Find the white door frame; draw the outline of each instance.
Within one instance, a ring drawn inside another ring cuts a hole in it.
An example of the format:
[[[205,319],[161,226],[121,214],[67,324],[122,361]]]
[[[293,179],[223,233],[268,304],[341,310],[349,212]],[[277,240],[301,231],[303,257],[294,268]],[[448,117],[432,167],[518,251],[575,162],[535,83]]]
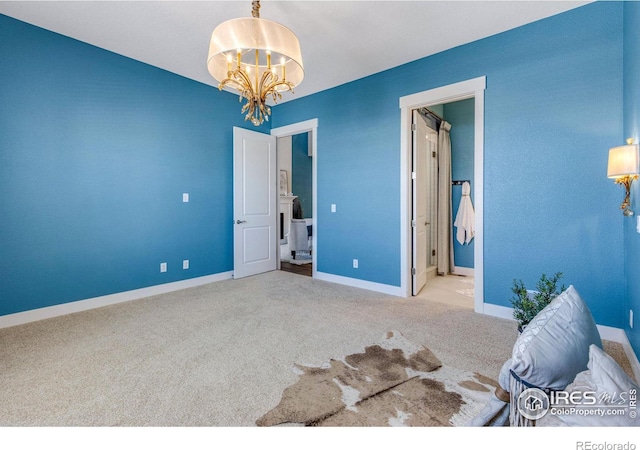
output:
[[[410,270],[412,257],[411,220],[412,199],[411,192],[411,118],[412,110],[417,108],[449,103],[470,98],[475,98],[474,143],[474,197],[475,223],[474,266],[474,310],[478,313],[484,313],[483,276],[483,191],[484,143],[484,91],[486,87],[486,76],[480,77],[402,97],[398,100],[401,111],[401,148],[400,160],[401,172],[400,176],[401,208],[401,290],[407,297],[411,296],[411,274]]]
[[[271,129],[271,134],[277,138],[299,134],[307,132],[311,133],[310,137],[312,157],[312,201],[313,205],[312,210],[313,223],[312,240],[312,277],[317,277],[317,256],[318,252],[317,239],[318,232],[317,209],[317,137],[318,119],[314,118],[309,120]],[[280,267],[279,254],[279,245],[278,248],[278,267]],[[279,203],[278,201],[277,210],[279,215]],[[273,236],[276,241],[278,236]]]

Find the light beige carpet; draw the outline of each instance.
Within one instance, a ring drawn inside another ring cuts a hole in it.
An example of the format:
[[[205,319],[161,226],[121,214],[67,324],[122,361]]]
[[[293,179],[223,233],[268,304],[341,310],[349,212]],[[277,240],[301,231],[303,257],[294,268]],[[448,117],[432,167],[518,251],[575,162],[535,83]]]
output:
[[[279,404],[255,422],[260,426],[272,426],[282,424],[298,424],[310,426],[446,426],[465,425],[488,403],[498,384],[486,377],[444,366],[430,350],[409,341],[396,331],[390,331],[381,342],[366,347],[363,352],[349,355],[339,360],[334,359],[319,367],[295,366],[300,376],[296,383],[286,388]]]
[[[391,330],[399,330],[407,339],[432,351],[445,366],[480,373],[496,380],[504,360],[509,358],[517,333],[514,321],[479,315],[470,310],[420,298],[400,298],[326,282],[280,271],[242,279],[225,281],[52,319],[0,330],[0,426],[255,426],[256,420],[279,403],[284,390],[299,378],[291,369],[295,364],[318,366],[329,360],[360,352]]]
[[[330,359],[358,352],[377,341],[389,330],[400,330],[407,339],[431,349],[445,365],[471,371],[477,371],[495,379],[503,362],[508,358],[517,333],[512,321],[477,315],[470,310],[414,298],[400,298],[322,281],[280,271],[242,279],[225,281],[11,328],[0,330],[0,426],[254,426],[259,417],[277,405],[285,388],[295,382],[298,376],[289,370],[295,363],[316,366]]]

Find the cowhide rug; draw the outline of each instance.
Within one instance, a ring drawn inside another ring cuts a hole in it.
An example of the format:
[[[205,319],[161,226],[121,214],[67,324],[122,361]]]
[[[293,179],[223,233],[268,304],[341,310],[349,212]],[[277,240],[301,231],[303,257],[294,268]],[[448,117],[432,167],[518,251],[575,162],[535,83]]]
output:
[[[493,394],[498,383],[482,375],[444,366],[430,350],[409,341],[398,332],[390,331],[380,343],[365,348],[364,353],[358,353],[347,356],[340,360],[331,360],[320,367],[311,367],[296,365],[294,369],[300,376],[298,381],[284,390],[280,403],[256,421],[258,426],[272,426],[282,424],[293,424],[316,426],[463,426],[480,412]]]

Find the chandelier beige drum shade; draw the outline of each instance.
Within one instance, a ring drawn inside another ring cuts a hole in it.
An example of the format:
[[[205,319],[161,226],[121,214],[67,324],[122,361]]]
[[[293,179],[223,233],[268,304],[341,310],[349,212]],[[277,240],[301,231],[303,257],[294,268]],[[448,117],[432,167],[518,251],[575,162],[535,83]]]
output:
[[[269,97],[275,102],[281,98],[281,92],[290,91],[302,81],[304,72],[299,42],[294,33],[279,23],[259,18],[259,2],[253,1],[253,17],[232,19],[221,24],[214,29],[211,38],[207,63],[209,72],[219,83],[219,88],[229,87],[238,91],[247,102],[241,111],[247,114],[245,118],[257,126],[267,119],[271,109],[266,103]]]

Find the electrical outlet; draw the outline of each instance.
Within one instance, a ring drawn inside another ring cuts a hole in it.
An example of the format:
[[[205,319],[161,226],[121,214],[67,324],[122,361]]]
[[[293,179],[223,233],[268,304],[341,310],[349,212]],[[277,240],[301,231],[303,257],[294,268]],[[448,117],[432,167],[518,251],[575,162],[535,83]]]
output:
[[[160,264],[160,272],[167,272],[167,264],[168,263],[164,262]]]
[[[353,259],[353,268],[356,268],[357,270],[358,266],[358,259]]]
[[[183,269],[184,270],[190,269],[189,268],[189,260],[183,260],[183,265],[182,263]]]
[[[634,323],[633,310],[630,309],[629,314],[629,320],[630,328],[632,328],[634,327]]]

